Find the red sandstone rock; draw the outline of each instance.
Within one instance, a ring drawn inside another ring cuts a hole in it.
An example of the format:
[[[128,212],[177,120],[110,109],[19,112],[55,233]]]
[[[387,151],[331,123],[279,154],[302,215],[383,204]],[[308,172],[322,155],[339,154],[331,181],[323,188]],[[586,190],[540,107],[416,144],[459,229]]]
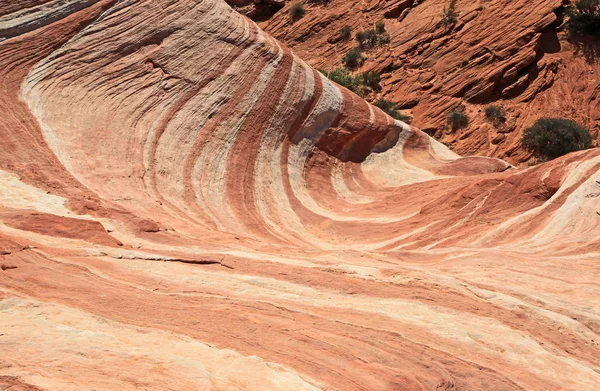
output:
[[[441,390],[594,390],[600,388],[600,306],[598,299],[600,152],[595,150],[574,153],[535,167],[516,169],[501,160],[477,156],[462,158],[418,129],[396,121],[352,93],[330,82],[287,48],[219,0],[61,1],[23,2],[22,7],[0,0],[0,30],[11,33],[0,44],[0,264],[17,268],[0,272],[0,388],[63,390]],[[508,95],[532,63],[531,49],[513,53],[508,40],[493,50],[506,59],[507,72],[483,52],[473,58],[473,73],[454,79],[458,59],[485,44],[477,41],[480,10],[460,2],[460,26],[451,40],[427,33],[439,19],[427,0],[414,9],[406,2],[365,1],[359,4],[366,19],[379,12],[414,27],[414,36],[389,22],[394,48],[380,64],[404,64],[393,50],[401,50],[407,63],[436,59],[429,51],[445,53],[434,68],[406,68],[385,81],[390,94],[399,93],[420,121],[437,119],[465,97],[451,97],[467,88],[472,100],[490,93],[488,84],[501,84]],[[510,106],[506,127],[495,131],[480,120],[462,134],[447,134],[477,152],[503,134],[507,143],[521,122],[532,119],[525,109],[548,94],[554,66],[549,55],[540,77],[515,99],[533,98]],[[515,0],[506,12],[534,13],[519,30],[526,34],[519,46],[536,45],[536,34],[544,34],[554,2],[539,2],[537,9]],[[324,48],[302,44],[297,49],[309,59]],[[315,3],[309,3],[306,22],[317,20]],[[327,6],[347,13],[354,10],[334,0]],[[279,15],[267,24],[274,32],[283,20]],[[470,114],[479,106],[467,103]]]
[[[503,158],[514,164],[527,161],[531,156],[520,148],[521,132],[542,116],[563,117],[574,120],[589,128],[599,142],[600,102],[594,98],[598,91],[600,68],[597,62],[588,63],[584,54],[584,43],[569,41],[561,27],[561,20],[556,17],[565,13],[561,0],[495,0],[485,1],[457,0],[458,23],[453,27],[440,25],[448,0],[353,1],[333,0],[325,4],[307,1],[305,17],[294,23],[288,18],[288,6],[259,25],[285,43],[315,68],[330,70],[341,65],[341,59],[357,42],[353,39],[347,41],[331,40],[345,24],[353,27],[353,33],[373,27],[377,21],[384,20],[391,44],[365,52],[368,58],[361,70],[378,70],[383,74],[382,93],[369,97],[373,101],[381,96],[398,103],[414,116],[414,125],[452,145],[455,151],[464,155],[475,154]],[[483,108],[490,103],[499,104],[506,108],[516,125],[501,139],[480,125],[486,124]],[[465,104],[472,123],[468,134],[444,132],[447,112],[460,104]]]

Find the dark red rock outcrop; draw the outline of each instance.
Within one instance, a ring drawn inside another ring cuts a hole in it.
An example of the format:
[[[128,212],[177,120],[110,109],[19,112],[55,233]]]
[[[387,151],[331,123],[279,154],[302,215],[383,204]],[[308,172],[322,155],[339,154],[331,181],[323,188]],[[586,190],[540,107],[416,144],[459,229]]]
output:
[[[457,23],[445,25],[441,24],[444,12],[449,6],[448,0],[409,0],[352,2],[341,0],[326,2],[306,2],[306,16],[294,23],[286,13],[293,2],[259,25],[285,43],[316,68],[330,70],[341,65],[341,59],[356,43],[355,39],[346,40],[334,39],[344,25],[352,26],[353,33],[374,27],[376,22],[383,20],[390,38],[389,45],[367,50],[367,60],[361,70],[377,70],[383,74],[382,92],[369,98],[375,100],[381,96],[398,103],[405,113],[414,116],[414,125],[452,146],[456,152],[465,155],[482,155],[502,158],[514,164],[527,161],[531,156],[520,147],[521,132],[542,116],[561,117],[574,120],[589,128],[596,140],[600,140],[600,105],[596,99],[600,70],[597,60],[589,58],[597,43],[567,39],[562,27],[565,4],[560,0],[502,0],[480,1],[458,0],[456,4]],[[454,132],[446,128],[446,114],[463,104],[472,123],[468,128]],[[501,126],[494,126],[485,120],[484,107],[491,103],[504,106],[508,113],[507,122]]]

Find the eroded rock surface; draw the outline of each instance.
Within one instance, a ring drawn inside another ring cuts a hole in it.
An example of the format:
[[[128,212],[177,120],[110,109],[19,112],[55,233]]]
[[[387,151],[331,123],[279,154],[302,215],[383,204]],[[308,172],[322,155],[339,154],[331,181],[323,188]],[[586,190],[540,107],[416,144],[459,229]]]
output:
[[[367,59],[361,70],[378,70],[383,76],[382,91],[369,98],[375,100],[382,96],[397,103],[406,113],[414,116],[414,125],[452,146],[461,155],[481,155],[502,158],[514,164],[524,162],[532,157],[520,147],[521,132],[542,116],[565,118],[576,121],[590,129],[595,139],[600,141],[600,104],[597,98],[600,82],[600,64],[597,59],[599,44],[591,40],[569,40],[563,30],[565,6],[569,3],[555,0],[457,0],[455,10],[458,22],[442,25],[444,10],[449,8],[450,0],[379,0],[357,1],[334,0],[326,2],[306,1],[304,18],[291,22],[288,11],[294,1],[289,1],[285,7],[260,24],[264,29],[289,46],[314,68],[329,70],[342,66],[341,59],[357,43],[354,39],[342,40],[338,32],[345,26],[350,26],[353,33],[374,28],[376,22],[384,20],[390,44],[365,51]],[[468,128],[454,132],[446,128],[446,114],[463,104],[472,123]],[[497,127],[486,121],[483,108],[489,103],[504,106],[508,113],[507,123]]]
[[[33,23],[29,11],[1,1],[0,13],[14,32],[0,43],[0,265],[0,318],[0,389],[63,390],[101,389],[192,390],[597,390],[600,386],[600,290],[597,279],[600,242],[600,152],[592,149],[519,171],[501,160],[479,157],[461,158],[419,130],[391,118],[348,91],[335,85],[221,0],[73,1],[22,2],[38,13]],[[397,81],[410,89],[414,79]]]

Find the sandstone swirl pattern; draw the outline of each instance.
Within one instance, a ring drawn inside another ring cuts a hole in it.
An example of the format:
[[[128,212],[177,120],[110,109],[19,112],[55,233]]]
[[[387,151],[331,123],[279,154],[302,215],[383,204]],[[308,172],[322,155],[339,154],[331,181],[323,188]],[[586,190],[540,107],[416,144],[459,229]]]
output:
[[[594,149],[524,170],[515,170],[497,159],[461,158],[419,131],[393,119],[328,80],[220,0],[30,1],[0,1],[0,147],[0,389],[65,390],[414,390],[595,390],[600,388],[599,206],[600,153]]]

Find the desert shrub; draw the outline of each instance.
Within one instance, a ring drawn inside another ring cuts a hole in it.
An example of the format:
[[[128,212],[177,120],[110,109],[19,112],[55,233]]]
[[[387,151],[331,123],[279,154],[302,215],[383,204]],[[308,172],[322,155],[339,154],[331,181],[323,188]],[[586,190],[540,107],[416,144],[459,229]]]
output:
[[[396,114],[392,115],[393,118],[401,121],[407,124],[411,124],[413,118],[409,116],[396,111]]]
[[[384,31],[380,33],[376,30],[372,29],[357,32],[355,37],[360,47],[364,49],[367,49],[387,44],[390,42],[390,38],[388,34]]]
[[[411,117],[404,115],[397,110],[397,106],[394,102],[384,99],[380,99],[374,104],[387,114],[393,118],[402,121],[406,123],[410,123],[413,119]]]
[[[375,71],[370,71],[366,72],[363,72],[360,76],[361,79],[363,84],[372,90],[375,91],[379,90],[381,88],[380,84],[381,80],[381,77],[379,73]]]
[[[354,78],[346,69],[342,68],[337,68],[328,73],[324,72],[327,77],[331,80],[342,86],[354,91],[355,87],[355,82]]]
[[[494,105],[489,105],[484,109],[486,119],[495,126],[498,126],[506,120],[506,112],[504,108],[500,106]]]
[[[397,111],[396,109],[397,105],[393,102],[388,100],[383,99],[379,99],[375,104],[375,106],[379,108],[388,114],[392,112]]]
[[[387,33],[383,33],[383,34],[378,35],[378,44],[381,45],[385,45],[390,43],[390,37]]]
[[[355,34],[355,38],[358,43],[361,44],[361,42],[365,41],[367,36],[367,35],[366,31],[360,31]]]
[[[290,18],[294,21],[296,21],[302,18],[305,14],[305,7],[303,2],[301,1],[297,1],[299,2],[294,3],[290,9],[289,10],[289,14]]]
[[[361,96],[365,96],[371,92],[379,90],[380,86],[379,84],[381,79],[379,73],[374,71],[364,72],[354,76],[347,70],[343,68],[336,68],[330,72],[324,71],[320,71],[331,80]]]
[[[343,57],[342,61],[345,66],[352,69],[359,67],[364,62],[364,58],[362,52],[362,48],[358,46],[351,50]]]
[[[569,18],[566,26],[569,35],[574,36],[590,35],[593,36],[600,36],[600,0],[578,0],[566,10]]]
[[[347,25],[345,25],[340,31],[339,35],[343,40],[347,40],[351,38],[352,34],[352,30],[351,26]]]
[[[534,154],[538,159],[543,161],[553,159],[578,150],[588,149],[592,147],[592,138],[588,130],[574,122],[566,119],[550,118],[540,118],[531,127],[525,130],[521,142],[523,147]]]
[[[449,6],[448,7],[444,9],[443,19],[439,22],[443,26],[447,26],[456,24],[458,16],[458,14],[455,9],[456,5],[456,0],[450,0]]]
[[[369,30],[361,31],[356,34],[356,39],[361,47],[363,48],[367,48],[376,46],[378,42],[378,37],[376,31],[372,29]]]
[[[453,110],[448,114],[447,119],[447,123],[450,128],[454,131],[465,128],[469,127],[469,120],[468,116],[464,112],[464,111],[459,108]]]

